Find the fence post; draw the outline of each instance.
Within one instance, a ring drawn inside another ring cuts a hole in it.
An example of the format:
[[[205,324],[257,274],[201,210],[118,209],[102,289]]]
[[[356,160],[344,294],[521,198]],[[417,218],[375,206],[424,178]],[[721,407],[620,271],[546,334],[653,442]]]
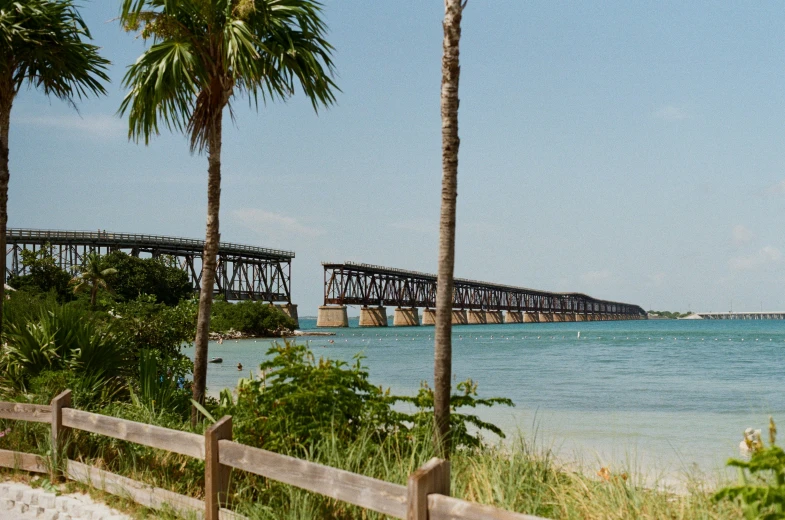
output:
[[[56,479],[61,468],[61,452],[64,447],[64,438],[68,429],[62,426],[62,409],[70,407],[72,403],[72,395],[71,390],[65,390],[51,400],[50,404],[51,410],[51,442],[52,458],[51,463],[53,467],[50,468],[52,482]]]
[[[209,427],[205,432],[205,520],[218,520],[220,507],[226,503],[229,481],[230,467],[221,465],[219,459],[219,440],[232,440],[232,416],[225,416]]]
[[[449,461],[433,458],[409,476],[407,486],[407,520],[428,520],[428,506],[427,495],[434,493],[449,496],[450,490],[450,468]]]

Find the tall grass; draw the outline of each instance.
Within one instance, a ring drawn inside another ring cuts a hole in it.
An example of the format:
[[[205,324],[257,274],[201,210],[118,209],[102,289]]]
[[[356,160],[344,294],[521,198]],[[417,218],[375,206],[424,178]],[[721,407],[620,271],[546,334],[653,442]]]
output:
[[[451,494],[456,497],[509,510],[550,518],[569,519],[722,519],[743,517],[741,510],[729,501],[712,502],[711,492],[699,482],[694,482],[680,493],[669,491],[655,482],[642,485],[632,473],[626,480],[620,472],[602,477],[591,471],[566,467],[556,460],[550,450],[536,446],[520,437],[504,445],[459,450],[451,459]],[[190,458],[82,432],[74,432],[69,448],[69,456],[136,480],[203,499],[203,463]],[[380,445],[370,433],[347,445],[330,435],[308,448],[304,457],[312,461],[405,486],[409,474],[431,458],[434,452],[430,436],[405,439],[390,437]],[[344,503],[240,471],[234,471],[230,490],[231,508],[253,519],[377,519],[386,517]],[[29,429],[20,422],[14,425],[20,435],[10,448],[45,453],[43,446],[33,451],[23,445],[28,442],[45,441],[46,436],[36,428]],[[158,416],[156,421],[171,427],[177,427],[177,421]]]

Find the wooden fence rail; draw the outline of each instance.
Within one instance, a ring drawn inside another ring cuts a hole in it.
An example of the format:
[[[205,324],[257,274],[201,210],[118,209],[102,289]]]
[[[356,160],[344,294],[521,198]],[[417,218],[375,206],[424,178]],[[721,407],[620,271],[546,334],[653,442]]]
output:
[[[472,519],[495,520],[545,520],[540,518],[465,501],[449,496],[450,476],[449,462],[434,458],[410,475],[406,487],[347,471],[232,442],[232,417],[224,417],[206,430],[204,436],[72,409],[70,390],[55,397],[50,406],[0,402],[0,418],[51,424],[54,458],[58,454],[69,429],[81,430],[188,456],[205,461],[205,501],[157,488],[74,461],[66,461],[63,476],[101,488],[110,493],[127,497],[147,507],[160,508],[167,505],[182,513],[195,514],[205,520],[237,518],[235,514],[225,508],[231,468],[242,470],[396,518],[407,520],[453,520]],[[49,472],[51,463],[38,455],[0,450],[0,466],[42,473]]]

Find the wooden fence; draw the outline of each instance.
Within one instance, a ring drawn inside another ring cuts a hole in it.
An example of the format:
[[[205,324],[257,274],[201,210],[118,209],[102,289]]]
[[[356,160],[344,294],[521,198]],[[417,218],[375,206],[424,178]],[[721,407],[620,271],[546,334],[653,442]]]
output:
[[[60,453],[68,429],[81,430],[205,460],[205,501],[157,488],[76,461],[66,460],[63,476],[130,499],[147,507],[159,509],[166,505],[184,514],[194,514],[207,520],[240,518],[224,507],[231,468],[242,470],[396,518],[408,520],[458,520],[465,519],[510,520],[543,520],[538,517],[516,513],[451,497],[449,461],[433,458],[408,477],[407,487],[315,463],[232,442],[232,418],[225,416],[207,429],[204,436],[82,411],[71,408],[71,391],[67,390],[54,398],[49,406],[18,403],[0,402],[0,418],[51,424],[52,454]],[[50,462],[38,455],[0,450],[0,467],[15,468],[31,472],[48,473]]]

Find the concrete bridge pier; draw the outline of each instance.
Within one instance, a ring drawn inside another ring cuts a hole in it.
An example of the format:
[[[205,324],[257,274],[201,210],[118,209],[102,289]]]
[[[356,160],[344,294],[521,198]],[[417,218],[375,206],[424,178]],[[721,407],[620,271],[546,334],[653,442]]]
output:
[[[485,311],[479,310],[468,310],[466,312],[467,320],[467,324],[486,324],[486,318]]]
[[[377,307],[363,307],[360,309],[359,326],[362,327],[387,327],[388,324],[386,312],[386,308],[382,306]]]
[[[576,318],[574,313],[564,313],[562,316],[562,321],[567,322],[572,322],[576,321]]]
[[[318,308],[317,321],[317,327],[348,327],[348,323],[347,306],[321,306]]]
[[[504,323],[503,312],[501,311],[485,311],[485,323],[490,324],[499,324]]]
[[[423,311],[421,324],[425,326],[430,326],[435,325],[435,309],[426,308]]]
[[[553,313],[541,312],[539,312],[539,315],[538,322],[553,322]]]
[[[537,312],[524,312],[524,323],[538,323],[539,321],[539,313]]]
[[[565,321],[563,317],[563,314],[557,313],[552,313],[552,321],[555,322],[561,322]]]
[[[452,325],[465,325],[468,323],[467,318],[467,310],[455,310],[455,308],[452,312]]]
[[[578,322],[582,322],[587,321],[587,315],[578,313],[577,312],[574,316],[574,321]]]
[[[420,324],[418,312],[418,308],[401,308],[399,307],[394,310],[393,326],[417,326]]]
[[[285,314],[291,318],[296,322],[296,328],[300,328],[298,315],[297,306],[298,305],[289,303],[290,304],[276,304],[275,306],[279,309]]]
[[[523,312],[517,311],[507,311],[504,316],[504,323],[523,323],[524,321]]]

